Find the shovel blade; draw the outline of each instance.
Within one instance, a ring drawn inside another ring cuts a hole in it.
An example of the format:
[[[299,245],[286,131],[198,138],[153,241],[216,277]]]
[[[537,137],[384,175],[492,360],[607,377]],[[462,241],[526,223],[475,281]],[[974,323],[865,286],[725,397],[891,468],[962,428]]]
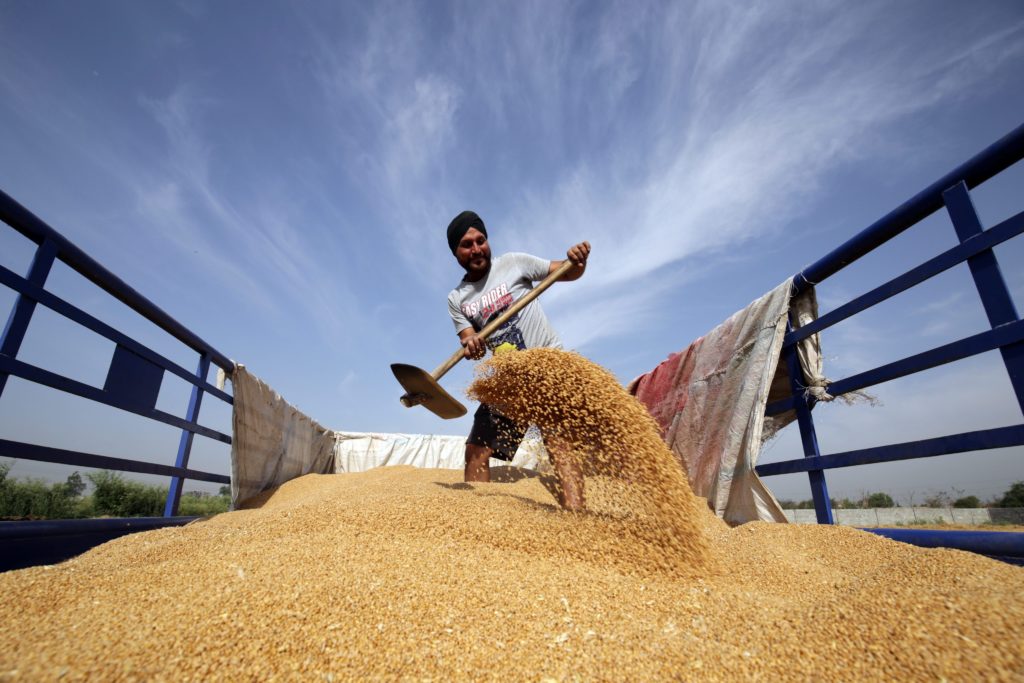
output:
[[[432,375],[421,369],[410,365],[397,363],[391,365],[392,372],[412,400],[414,404],[421,404],[435,414],[444,419],[452,419],[460,417],[466,414],[467,410],[461,403],[445,391],[437,382]]]

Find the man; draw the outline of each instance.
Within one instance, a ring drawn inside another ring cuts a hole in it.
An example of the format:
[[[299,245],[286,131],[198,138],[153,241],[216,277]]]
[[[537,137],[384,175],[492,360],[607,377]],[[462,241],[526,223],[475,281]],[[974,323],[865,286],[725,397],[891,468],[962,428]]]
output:
[[[492,259],[485,224],[475,212],[463,211],[450,222],[447,232],[449,246],[466,275],[448,297],[449,311],[467,358],[478,359],[483,357],[488,346],[493,349],[510,344],[518,349],[545,347],[561,348],[561,341],[549,324],[538,301],[533,301],[485,340],[477,335],[489,321],[500,314],[533,287],[533,282],[541,280],[561,266],[565,261],[549,261],[523,253],[508,253]],[[523,430],[488,405],[481,404],[474,416],[474,423],[466,442],[465,465],[465,482],[486,482],[490,480],[489,457],[512,460],[523,435]],[[544,440],[558,481],[558,500],[564,509],[577,512],[585,507],[582,472],[568,455],[568,445],[549,436]],[[571,281],[583,276],[590,251],[590,244],[585,241],[568,248],[567,257],[574,265],[560,280]]]

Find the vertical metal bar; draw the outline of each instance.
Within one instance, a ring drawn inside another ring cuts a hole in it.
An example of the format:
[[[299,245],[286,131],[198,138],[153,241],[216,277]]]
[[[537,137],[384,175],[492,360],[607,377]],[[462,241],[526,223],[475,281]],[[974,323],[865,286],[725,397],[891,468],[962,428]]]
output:
[[[19,294],[0,339],[0,354],[15,358],[24,339],[30,321],[37,302],[23,294]],[[57,245],[51,239],[45,239],[38,247],[26,278],[32,284],[38,287],[43,287],[58,253]],[[2,395],[9,375],[0,371],[0,395]]]
[[[789,375],[791,391],[796,399],[796,413],[805,457],[821,457],[810,407],[801,380],[803,376],[796,350],[795,344],[783,349],[783,354]],[[824,470],[809,470],[808,475],[818,524],[834,524],[833,517]],[[786,335],[792,332],[791,322],[787,321]]]
[[[184,479],[174,475],[171,479],[170,486],[165,504],[164,517],[177,516]],[[187,467],[194,436],[193,432],[183,429],[180,440],[175,466],[182,468]],[[199,386],[193,385],[185,420],[196,424],[204,392]],[[201,380],[206,380],[211,362],[211,356],[208,352],[201,355],[196,374]]]
[[[1009,291],[995,255],[991,248],[968,258],[967,262],[990,324],[994,328],[1009,323],[1016,322],[1019,318]],[[965,182],[961,182],[943,192],[943,198],[961,244],[984,231]],[[1000,348],[1000,352],[1021,410],[1024,414],[1024,342],[1017,342]]]

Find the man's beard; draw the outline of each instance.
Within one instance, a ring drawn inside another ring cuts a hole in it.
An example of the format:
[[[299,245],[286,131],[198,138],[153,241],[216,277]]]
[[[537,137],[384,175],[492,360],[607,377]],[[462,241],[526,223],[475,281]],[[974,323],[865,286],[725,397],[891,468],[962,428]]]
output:
[[[484,255],[480,257],[484,262],[480,268],[475,268],[471,265],[475,259],[468,259],[463,267],[467,274],[480,274],[485,273],[489,270],[491,263],[491,259],[490,255]]]

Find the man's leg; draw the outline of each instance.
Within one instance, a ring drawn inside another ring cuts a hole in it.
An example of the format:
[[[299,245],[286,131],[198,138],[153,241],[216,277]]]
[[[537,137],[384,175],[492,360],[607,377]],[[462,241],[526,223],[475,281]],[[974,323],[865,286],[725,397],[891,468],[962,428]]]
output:
[[[485,446],[466,443],[464,480],[467,482],[490,482],[489,460],[492,453],[492,449]]]
[[[558,484],[558,501],[562,508],[568,511],[576,512],[585,510],[584,481],[582,470],[573,453],[569,443],[553,437],[545,437],[545,442]]]
[[[474,421],[469,435],[466,442],[464,482],[490,482],[489,460],[493,452],[497,438],[497,433],[494,417],[489,407],[481,403],[474,415]]]

